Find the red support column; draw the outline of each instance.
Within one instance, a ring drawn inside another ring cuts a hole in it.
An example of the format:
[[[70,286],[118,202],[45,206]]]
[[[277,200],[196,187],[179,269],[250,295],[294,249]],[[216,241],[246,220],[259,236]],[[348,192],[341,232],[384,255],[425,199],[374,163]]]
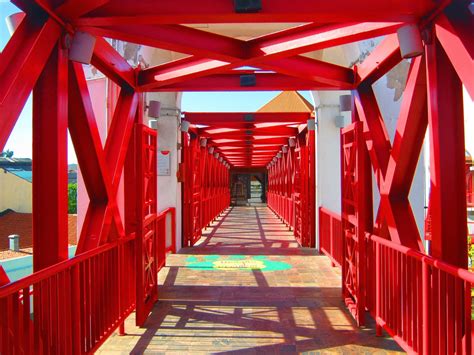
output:
[[[432,231],[431,254],[459,267],[467,268],[466,213],[466,193],[464,163],[465,157],[462,92],[462,84],[442,47],[436,42],[426,47],[426,57],[428,80],[428,111],[430,138],[430,145],[431,195],[430,207],[432,215]]]
[[[67,131],[68,109],[68,64],[67,51],[57,45],[53,51],[33,91],[33,233],[33,268],[35,272],[64,260],[68,259],[68,236],[67,213],[68,203],[67,184],[68,180],[67,171]]]
[[[315,157],[316,153],[315,138],[315,130],[308,130],[308,155],[309,153],[308,161],[309,165],[308,178],[309,187],[308,191],[309,215],[309,247],[314,248],[316,245],[316,162]]]

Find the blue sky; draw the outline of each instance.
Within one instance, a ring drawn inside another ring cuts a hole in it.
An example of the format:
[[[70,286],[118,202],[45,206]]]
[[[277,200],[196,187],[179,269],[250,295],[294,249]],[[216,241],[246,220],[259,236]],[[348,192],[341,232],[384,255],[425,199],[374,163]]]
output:
[[[214,92],[202,93],[198,92],[184,93],[182,101],[182,111],[188,111],[230,112],[250,112],[255,111],[281,92],[276,91],[271,92]],[[9,149],[14,151],[14,157],[31,157],[31,141],[32,131],[31,126],[32,104],[30,98],[27,102],[5,147],[5,150]],[[2,50],[10,37],[4,19],[9,15],[19,11],[16,7],[9,2],[0,0],[0,49]],[[68,151],[68,155],[69,163],[76,163],[77,161],[71,144],[69,144]],[[301,94],[311,102],[313,101],[309,92],[301,92]]]

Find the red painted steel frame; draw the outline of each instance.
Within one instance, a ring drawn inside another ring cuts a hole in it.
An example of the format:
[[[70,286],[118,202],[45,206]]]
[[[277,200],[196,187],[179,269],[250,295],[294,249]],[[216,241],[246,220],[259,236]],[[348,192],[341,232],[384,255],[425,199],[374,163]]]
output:
[[[136,297],[136,324],[141,327],[145,322],[154,304],[158,298],[158,287],[157,283],[158,263],[158,246],[157,207],[157,132],[140,123],[136,128],[136,146],[140,155],[138,159],[136,168],[138,178],[136,207],[140,223],[138,226],[136,236],[136,276],[137,280]],[[166,247],[161,245],[163,252]]]
[[[347,306],[359,325],[365,325],[365,313],[366,301],[365,297],[366,279],[366,250],[365,235],[367,228],[365,215],[368,211],[366,204],[368,194],[365,190],[364,181],[369,178],[366,170],[364,142],[361,122],[354,122],[353,124],[341,130],[341,182],[342,186],[341,217],[343,234],[342,275],[342,294]]]
[[[35,271],[68,259],[68,242],[67,207],[68,203],[67,184],[67,134],[68,60],[67,51],[56,45],[48,61],[33,90],[33,173],[35,181],[33,185],[33,242],[34,248],[33,267]],[[56,152],[55,158],[50,157],[52,152]],[[44,206],[48,206],[47,211]]]
[[[281,157],[276,162],[272,162],[267,166],[268,170],[268,184],[267,201],[268,205],[294,232],[296,239],[301,246],[308,247],[315,247],[315,182],[315,131],[306,129],[296,136],[296,147],[287,147],[286,152],[280,151]]]
[[[182,154],[182,160],[184,168],[183,199],[183,246],[192,246],[198,241],[202,234],[202,230],[207,226],[230,205],[230,182],[229,169],[209,152],[208,147],[201,145],[201,137],[191,133],[183,133],[182,138],[183,145]]]
[[[470,289],[474,278],[466,270],[466,210],[461,83],[472,97],[474,93],[472,15],[464,1],[443,2],[395,0],[387,7],[384,2],[338,0],[334,2],[262,0],[262,10],[255,13],[235,13],[232,1],[150,0],[138,2],[117,0],[57,1],[13,0],[26,16],[0,55],[0,149],[4,146],[30,93],[34,91],[33,162],[35,273],[26,279],[0,287],[0,352],[81,353],[94,352],[135,306],[135,274],[129,272],[145,255],[139,251],[150,232],[159,240],[146,256],[156,270],[163,262],[163,219],[158,215],[149,225],[142,208],[151,208],[152,199],[143,194],[143,177],[135,168],[144,163],[141,149],[131,131],[142,121],[141,90],[242,90],[240,75],[250,71],[233,70],[244,66],[256,67],[256,85],[244,89],[354,89],[355,121],[362,122],[366,149],[359,147],[359,155],[368,154],[382,202],[373,225],[370,198],[358,211],[366,216],[358,219],[357,243],[368,252],[366,263],[355,263],[354,276],[368,269],[366,287],[355,286],[354,291],[376,319],[379,334],[383,326],[409,353],[471,353]],[[263,167],[281,150],[286,132],[268,138],[254,123],[213,121],[220,127],[238,128],[240,134],[220,135],[204,130],[186,138],[183,150],[185,172],[185,245],[193,245],[201,230],[229,204],[229,175],[227,169],[201,147],[197,137],[208,137],[232,166]],[[72,35],[78,30],[181,52],[190,57],[136,72],[102,37],[97,39],[91,63],[121,87],[105,147],[101,144],[81,64],[67,63],[65,32]],[[314,141],[310,131],[306,137],[298,136],[296,148],[291,148],[269,170],[269,204],[291,225],[303,246],[314,242],[314,148],[307,144]],[[407,22],[420,24],[425,43],[425,54],[412,60],[394,141],[391,145],[371,85],[401,60],[397,38],[391,33]],[[75,259],[65,261],[65,183],[65,127],[71,135],[90,200]],[[431,190],[432,258],[425,255],[408,197],[426,128],[431,137]],[[244,42],[181,25],[184,23],[222,23],[275,22],[300,22],[308,24]],[[352,69],[301,56],[305,53],[382,35],[388,35],[364,62]],[[125,218],[122,222],[117,205],[118,185],[124,170]],[[366,165],[359,190],[369,191],[371,183]],[[154,287],[139,281],[138,285],[153,299]],[[43,151],[55,151],[58,159],[48,160]],[[289,129],[301,119],[278,125]],[[32,304],[35,315],[32,321],[29,314]],[[360,316],[364,309],[356,302]],[[246,130],[252,130],[248,140]]]

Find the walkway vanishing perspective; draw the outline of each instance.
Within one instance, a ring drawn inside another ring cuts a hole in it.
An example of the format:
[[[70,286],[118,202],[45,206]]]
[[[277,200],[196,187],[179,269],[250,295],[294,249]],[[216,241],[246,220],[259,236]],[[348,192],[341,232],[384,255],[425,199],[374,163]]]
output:
[[[167,265],[159,274],[159,301],[142,329],[135,326],[134,313],[125,322],[126,336],[114,335],[99,349],[98,353],[129,352],[133,353],[152,352],[202,353],[230,352],[243,354],[285,352],[292,353],[310,351],[357,353],[395,353],[400,350],[393,339],[376,337],[373,327],[358,329],[341,299],[341,282],[339,269],[331,267],[328,258],[316,254],[314,250],[299,248],[291,231],[266,207],[232,207],[225,211],[222,215],[207,231],[196,247],[183,249],[180,253],[168,256]]]

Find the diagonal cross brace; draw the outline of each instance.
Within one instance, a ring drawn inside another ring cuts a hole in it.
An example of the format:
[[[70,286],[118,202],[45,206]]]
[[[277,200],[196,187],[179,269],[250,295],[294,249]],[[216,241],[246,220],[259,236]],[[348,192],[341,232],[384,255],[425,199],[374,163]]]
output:
[[[69,88],[69,109],[69,127],[79,164],[82,169],[85,186],[91,199],[87,211],[78,246],[78,253],[92,249],[107,241],[113,223],[119,236],[124,235],[123,225],[120,217],[116,200],[119,183],[124,164],[126,153],[138,104],[138,95],[122,89],[117,105],[107,140],[103,150],[101,143],[83,70],[81,64],[73,63],[71,67],[71,74]]]
[[[389,234],[392,240],[406,246],[419,250],[423,250],[423,246],[409,201],[408,196],[422,146],[427,126],[426,75],[423,57],[413,58],[407,81],[400,112],[393,147],[391,145],[371,87],[362,85],[355,92],[355,105],[360,119],[363,123],[366,142],[381,198],[381,201],[377,216],[377,223],[381,224],[383,218],[387,224]]]

